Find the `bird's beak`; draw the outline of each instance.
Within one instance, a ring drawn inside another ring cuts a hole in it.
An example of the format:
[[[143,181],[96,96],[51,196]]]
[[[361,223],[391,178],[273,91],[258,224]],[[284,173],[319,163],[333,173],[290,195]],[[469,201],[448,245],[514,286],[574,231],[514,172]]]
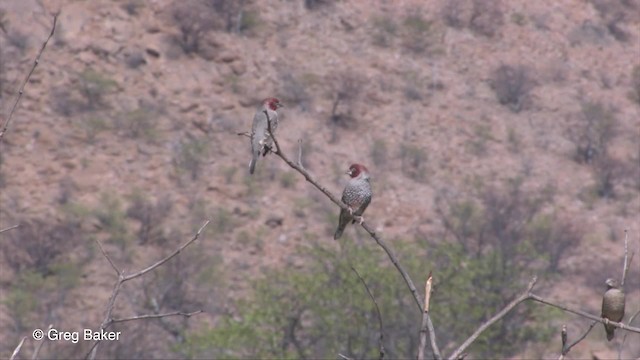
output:
[[[284,104],[280,103],[278,103],[278,108],[286,106]]]
[[[350,176],[352,175],[352,171],[350,170],[349,170],[344,173]]]

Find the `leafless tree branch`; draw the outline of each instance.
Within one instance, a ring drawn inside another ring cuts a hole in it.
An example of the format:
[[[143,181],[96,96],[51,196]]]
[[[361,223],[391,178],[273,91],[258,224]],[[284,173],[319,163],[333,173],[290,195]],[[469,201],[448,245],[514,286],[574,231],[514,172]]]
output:
[[[525,291],[512,301],[508,305],[495,315],[480,326],[468,339],[449,356],[449,360],[455,360],[460,358],[465,349],[469,347],[478,337],[484,331],[493,324],[501,319],[520,303],[528,299],[532,295],[531,292],[537,281],[537,277],[534,277],[529,283]]]
[[[268,131],[273,141],[275,149],[272,149],[272,152],[283,160],[289,166],[304,176],[305,180],[309,182],[342,209],[348,210],[348,207],[338,198],[334,195],[326,188],[318,183],[312,175],[305,169],[292,161],[282,152],[278,141],[272,132],[271,121],[267,112],[268,111],[264,111],[268,121]],[[415,286],[409,275],[399,262],[395,255],[378,234],[363,221],[361,225],[385,252],[401,275],[409,288],[421,313],[423,310],[420,299]],[[432,350],[436,359],[441,359],[439,348],[437,346],[434,333],[430,331]],[[427,312],[427,320],[430,330],[434,328],[429,314]]]
[[[100,242],[96,240],[103,254],[107,259],[118,276],[107,305],[105,316],[100,326],[100,330],[106,329],[114,323],[148,318],[162,318],[166,316],[171,316],[180,315],[189,317],[202,311],[198,311],[193,313],[173,313],[153,315],[144,315],[137,317],[118,319],[113,319],[112,314],[115,304],[115,302],[123,283],[141,276],[159,267],[177,255],[188,246],[197,240],[204,229],[211,221],[208,220],[200,227],[194,236],[169,255],[144,269],[126,276],[123,271],[119,269],[107,254]],[[96,340],[93,344],[86,355],[84,359],[95,359],[100,340]]]
[[[375,307],[377,314],[379,326],[379,359],[381,360],[384,358],[385,352],[383,341],[383,326],[381,313],[378,304],[368,286],[365,281],[355,268],[355,267],[351,266],[351,268],[355,273],[361,282],[364,286]]]
[[[3,137],[7,130],[13,115],[19,103],[24,92],[24,89],[29,80],[39,63],[40,58],[48,43],[54,34],[56,26],[59,13],[55,13],[53,16],[53,24],[49,35],[42,45],[42,46],[35,58],[34,63],[31,69],[27,75],[20,88],[16,99],[8,116],[3,125],[2,130],[0,130],[0,142],[2,141]]]
[[[188,318],[192,316],[203,312],[203,310],[198,310],[196,311],[187,313],[183,312],[174,312],[158,314],[149,314],[136,316],[125,318],[117,319],[119,318],[111,319],[109,325],[131,321],[145,319],[151,319],[168,317],[173,316],[182,316]]]
[[[20,351],[27,337],[26,336],[21,339],[21,340],[14,350],[10,358],[10,360],[14,360]]]
[[[572,313],[594,321],[613,326],[618,328],[636,333],[640,333],[640,328],[635,327],[619,322],[614,322],[602,317],[595,315],[579,310],[560,304],[552,302],[532,293],[528,293],[528,299],[550,306],[555,307],[564,311]]]
[[[338,355],[341,359],[348,360],[353,360],[353,359],[347,356],[340,353],[338,353]]]
[[[428,329],[429,324],[427,315],[429,311],[430,298],[432,290],[432,283],[433,281],[431,272],[430,272],[425,283],[425,291],[424,310],[423,314],[421,327],[420,332],[420,338],[417,359],[420,360],[424,360],[425,356],[425,350],[427,335],[427,331],[434,333],[433,329]]]
[[[0,230],[0,234],[5,232],[8,231],[18,228],[20,226],[19,224],[17,225],[11,226],[7,228],[2,229]]]
[[[567,339],[568,335],[567,332],[567,328],[566,324],[563,324],[561,331],[561,339],[562,347],[561,356],[560,354],[559,360],[564,360],[564,355],[565,357],[564,350],[566,347],[567,343]]]
[[[103,245],[101,243],[98,239],[96,239],[96,243],[97,243],[103,255],[108,261],[118,276],[120,276],[122,273],[119,268],[118,268],[104,249]]]
[[[302,151],[303,153],[302,144],[302,139],[298,139],[298,163],[297,163],[301,168],[305,168],[304,167],[302,163]]]
[[[621,359],[622,351],[628,335],[630,333],[626,332],[625,333],[621,343],[618,350],[618,359]],[[638,310],[629,318],[628,323],[630,325],[631,325],[635,318],[640,314],[640,310]]]
[[[634,255],[633,251],[629,257],[628,254],[628,230],[626,229],[623,231],[625,232],[624,249],[624,260],[623,265],[622,276],[620,285],[623,289],[624,286],[627,274],[629,268]]]
[[[597,323],[596,321],[593,321],[583,335],[581,336],[573,342],[567,345],[567,330],[566,325],[563,325],[561,335],[562,340],[562,344],[561,355],[559,356],[559,360],[563,360],[572,348],[586,338],[586,337]]]
[[[38,356],[42,347],[44,344],[47,338],[45,337],[43,337],[43,338],[38,344],[32,356],[32,360],[34,360],[38,359]],[[49,324],[49,325],[46,332],[47,333],[53,328],[53,324]]]

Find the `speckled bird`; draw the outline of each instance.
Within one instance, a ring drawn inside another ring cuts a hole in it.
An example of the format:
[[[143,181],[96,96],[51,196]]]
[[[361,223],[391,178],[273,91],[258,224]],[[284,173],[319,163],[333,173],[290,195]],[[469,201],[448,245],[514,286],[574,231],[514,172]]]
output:
[[[606,279],[607,290],[603,296],[602,309],[602,317],[615,322],[619,322],[623,319],[625,310],[625,295],[623,291],[616,280],[612,279]],[[611,341],[614,337],[615,326],[604,324],[608,341]]]
[[[341,201],[348,206],[350,210],[341,209],[338,227],[334,235],[334,239],[338,240],[349,222],[355,223],[354,217],[360,217],[360,221],[363,221],[362,215],[371,201],[372,197],[372,191],[369,179],[370,178],[368,169],[364,165],[358,164],[352,164],[346,173],[351,177],[343,192]]]
[[[251,146],[252,158],[249,167],[250,174],[254,174],[256,162],[262,152],[263,157],[267,152],[267,147],[272,146],[272,140],[268,132],[268,120],[265,112],[266,110],[271,122],[271,129],[274,135],[278,126],[278,115],[276,110],[284,105],[276,98],[266,98],[257,109],[253,119],[251,135]]]

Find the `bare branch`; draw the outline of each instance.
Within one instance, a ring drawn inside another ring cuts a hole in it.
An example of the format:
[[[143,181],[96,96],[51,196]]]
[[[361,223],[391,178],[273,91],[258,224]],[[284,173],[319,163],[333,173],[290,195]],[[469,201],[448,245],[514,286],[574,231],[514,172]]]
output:
[[[625,332],[624,336],[618,350],[618,359],[622,359],[621,358],[622,351],[628,335],[630,333],[626,332]],[[628,324],[631,325],[635,318],[640,314],[640,310],[637,311],[631,316],[628,321]]]
[[[18,228],[21,225],[17,224],[19,225],[16,225],[3,229],[0,230],[0,234],[5,232],[8,231]]]
[[[199,229],[193,238],[185,243],[171,254],[163,259],[148,267],[142,270],[124,277],[123,282],[134,279],[143,275],[153,270],[162,265],[177,255],[192,243],[196,241],[199,237],[204,228],[209,224],[210,220],[207,220]]]
[[[136,316],[125,318],[117,319],[119,318],[111,319],[109,326],[113,324],[131,321],[143,319],[151,319],[168,317],[173,316],[182,316],[188,318],[192,316],[203,312],[203,310],[198,310],[196,311],[187,313],[183,312],[176,312],[157,314],[149,314]]]
[[[534,276],[527,286],[526,290],[522,292],[519,296],[512,301],[504,308],[499,312],[480,326],[460,347],[457,348],[449,358],[451,360],[459,359],[464,350],[472,344],[478,337],[484,331],[493,324],[501,319],[520,303],[528,299],[532,296],[531,292],[537,281],[537,277]]]
[[[207,220],[199,229],[193,237],[168,256],[148,267],[132,274],[126,275],[116,267],[103,248],[100,242],[96,240],[102,252],[118,275],[118,279],[115,284],[108,302],[104,318],[99,329],[103,330],[117,322],[122,322],[150,318],[162,318],[168,316],[180,315],[189,317],[203,311],[199,311],[192,313],[173,313],[153,315],[144,315],[137,317],[118,319],[113,319],[112,314],[115,304],[115,302],[123,283],[141,276],[159,267],[177,255],[187,247],[198,239],[205,227],[209,224],[210,220]],[[98,347],[101,340],[97,340],[93,344],[86,355],[84,359],[95,359]]]
[[[566,324],[563,324],[561,332],[561,334],[562,350],[558,360],[564,360],[564,355],[565,357],[564,350],[566,348],[567,340],[567,328]]]
[[[351,268],[355,273],[364,286],[372,301],[374,303],[377,314],[379,325],[379,359],[381,360],[384,358],[385,352],[383,342],[383,326],[381,313],[378,304],[368,286],[365,281],[358,272],[352,265]]]
[[[122,275],[122,271],[117,267],[110,257],[106,252],[100,241],[97,239],[95,240],[99,247],[103,255],[108,261],[119,277]]]
[[[7,130],[13,115],[19,103],[24,92],[25,87],[36,68],[39,63],[39,60],[49,41],[54,34],[56,26],[59,13],[55,13],[53,16],[53,24],[49,35],[42,45],[41,48],[37,54],[32,67],[22,84],[19,90],[18,95],[8,116],[0,132],[0,142],[2,141],[3,137]]]
[[[586,337],[597,323],[596,321],[593,321],[583,335],[573,342],[567,345],[567,330],[566,325],[563,325],[562,332],[562,347],[561,354],[558,360],[562,360],[569,352],[572,348],[586,338]]]
[[[640,333],[640,328],[630,326],[620,322],[614,322],[602,317],[595,315],[579,310],[563,305],[552,302],[532,293],[528,293],[528,299],[566,311],[583,317],[595,321],[629,331],[636,333]]]
[[[627,274],[629,268],[634,255],[633,251],[629,257],[628,254],[628,230],[626,229],[623,231],[625,232],[624,249],[624,258],[622,276],[620,285],[623,289],[624,286]]]
[[[37,360],[41,349],[45,342],[47,338],[48,337],[43,337],[43,338],[38,344],[33,354],[32,355],[32,360]],[[49,324],[46,332],[47,333],[53,328],[53,324]]]
[[[353,359],[347,356],[340,353],[338,353],[338,355],[341,359],[348,360],[353,360]]]
[[[302,154],[303,150],[302,145],[302,139],[298,139],[298,160],[297,165],[301,167],[301,168],[305,168],[304,167],[302,163]]]
[[[21,340],[14,350],[10,358],[10,360],[14,360],[20,351],[27,337],[26,336],[21,339]]]
[[[423,314],[421,327],[420,332],[420,338],[417,359],[420,360],[424,360],[425,356],[424,350],[426,345],[427,332],[428,324],[428,315],[429,309],[430,299],[432,288],[432,276],[431,272],[430,272],[425,283],[425,291],[424,310]],[[429,328],[430,334],[434,334],[430,329]],[[432,338],[435,336],[433,335]]]
[[[281,158],[285,163],[305,177],[305,180],[309,182],[342,209],[347,210],[350,208],[323,186],[319,184],[311,174],[304,168],[296,164],[287,157],[281,150],[277,138],[272,134],[271,123],[268,113],[264,111],[268,121],[268,130],[270,135],[274,142],[275,148],[274,154]],[[363,221],[361,225],[385,252],[401,275],[409,288],[412,294],[420,312],[424,312],[415,286],[409,275],[399,262],[396,256],[386,244],[368,224]],[[441,358],[440,352],[435,341],[435,334],[431,332],[432,351],[437,359]],[[430,329],[434,328],[430,317],[427,312],[427,321]]]

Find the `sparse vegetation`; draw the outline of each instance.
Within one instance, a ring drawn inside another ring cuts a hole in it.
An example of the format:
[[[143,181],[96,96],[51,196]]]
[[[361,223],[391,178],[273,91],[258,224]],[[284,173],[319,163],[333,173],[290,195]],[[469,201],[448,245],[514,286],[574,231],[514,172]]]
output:
[[[494,71],[491,76],[491,85],[498,98],[500,104],[504,105],[510,108],[513,112],[517,113],[525,108],[529,100],[529,94],[536,84],[532,77],[528,68],[522,65],[512,66],[503,64]]]
[[[305,112],[310,110],[311,102],[311,97],[307,89],[310,84],[305,81],[304,77],[295,76],[289,70],[279,71],[280,81],[282,85],[281,92],[281,100],[288,106],[298,106],[301,110]]]
[[[371,147],[370,155],[373,162],[377,167],[381,168],[385,166],[388,160],[388,149],[385,140],[381,139],[375,139]]]
[[[310,10],[315,10],[325,6],[331,5],[336,0],[303,0],[304,2],[305,7]]]
[[[636,65],[633,69],[631,75],[631,90],[629,94],[629,98],[638,105],[640,105],[640,65]]]
[[[439,47],[441,40],[441,34],[434,21],[425,18],[420,9],[416,9],[407,14],[402,23],[402,41],[403,47],[416,54],[423,54],[432,55],[440,51]]]
[[[169,197],[163,197],[155,201],[148,198],[139,191],[135,191],[131,196],[131,203],[126,212],[127,217],[137,220],[140,226],[137,235],[138,241],[142,244],[149,242],[162,242],[166,240],[165,231],[163,227],[167,219],[171,212],[173,203]]]
[[[119,117],[119,124],[118,128],[123,131],[125,136],[130,137],[135,139],[140,138],[152,142],[156,140],[159,136],[157,128],[157,112],[152,107],[143,105],[134,110],[126,112]]]
[[[250,1],[221,0],[193,0],[188,2],[174,1],[171,7],[171,16],[174,23],[178,28],[179,34],[173,39],[181,47],[185,54],[197,54],[203,50],[203,42],[210,32],[221,30],[238,33],[254,31],[260,23],[257,11],[245,10]]]
[[[105,106],[104,96],[111,92],[117,87],[117,83],[113,80],[91,68],[89,68],[79,74],[80,91],[86,101],[86,110],[95,110]]]
[[[179,177],[185,173],[189,174],[191,180],[194,181],[198,178],[202,167],[208,156],[208,143],[205,139],[191,138],[187,140],[181,140],[174,149],[174,151],[172,163]]]
[[[338,137],[338,128],[346,129],[350,129],[354,128],[356,124],[355,119],[352,115],[353,105],[359,98],[364,80],[358,75],[352,71],[344,71],[337,74],[331,84],[331,94],[333,101],[330,118],[330,123],[332,131],[331,143],[337,141]]]
[[[29,44],[29,36],[26,34],[16,29],[14,29],[9,31],[6,35],[6,37],[9,43],[10,44],[17,49],[22,53],[26,50]]]
[[[101,196],[100,204],[94,211],[95,216],[99,222],[103,230],[106,231],[109,236],[108,241],[118,246],[127,259],[132,255],[128,251],[131,240],[126,221],[126,214],[122,207],[122,203],[119,197],[114,194],[105,192]]]
[[[493,37],[497,35],[498,31],[504,23],[504,17],[500,2],[499,0],[453,0],[446,1],[442,11],[443,16],[447,25],[456,28],[468,28],[475,33],[488,37]]]
[[[294,188],[298,178],[297,173],[290,171],[286,171],[288,172],[283,172],[280,177],[280,183],[282,187],[287,189],[290,188]]]
[[[617,131],[617,119],[612,109],[607,107],[599,102],[592,102],[588,101],[583,103],[581,112],[575,115],[570,125],[567,130],[567,137],[575,146],[575,152],[574,159],[579,163],[590,164],[598,157],[607,155],[608,148]]]
[[[144,8],[145,4],[144,0],[127,0],[126,2],[122,4],[122,8],[130,15],[133,16],[137,16],[142,8]]]
[[[398,32],[398,26],[394,20],[390,16],[386,15],[381,15],[381,16],[373,18],[372,22],[373,32],[372,30],[373,44],[382,47],[388,47],[392,45],[393,41],[396,36]]]
[[[422,182],[427,179],[427,166],[428,156],[425,150],[416,145],[408,144],[402,144],[400,147],[400,152],[401,166],[403,174],[416,181]]]
[[[104,131],[109,130],[109,125],[105,119],[101,116],[97,115],[90,115],[85,118],[80,120],[80,126],[85,135],[86,142],[90,144],[95,143],[96,138],[98,134]]]

